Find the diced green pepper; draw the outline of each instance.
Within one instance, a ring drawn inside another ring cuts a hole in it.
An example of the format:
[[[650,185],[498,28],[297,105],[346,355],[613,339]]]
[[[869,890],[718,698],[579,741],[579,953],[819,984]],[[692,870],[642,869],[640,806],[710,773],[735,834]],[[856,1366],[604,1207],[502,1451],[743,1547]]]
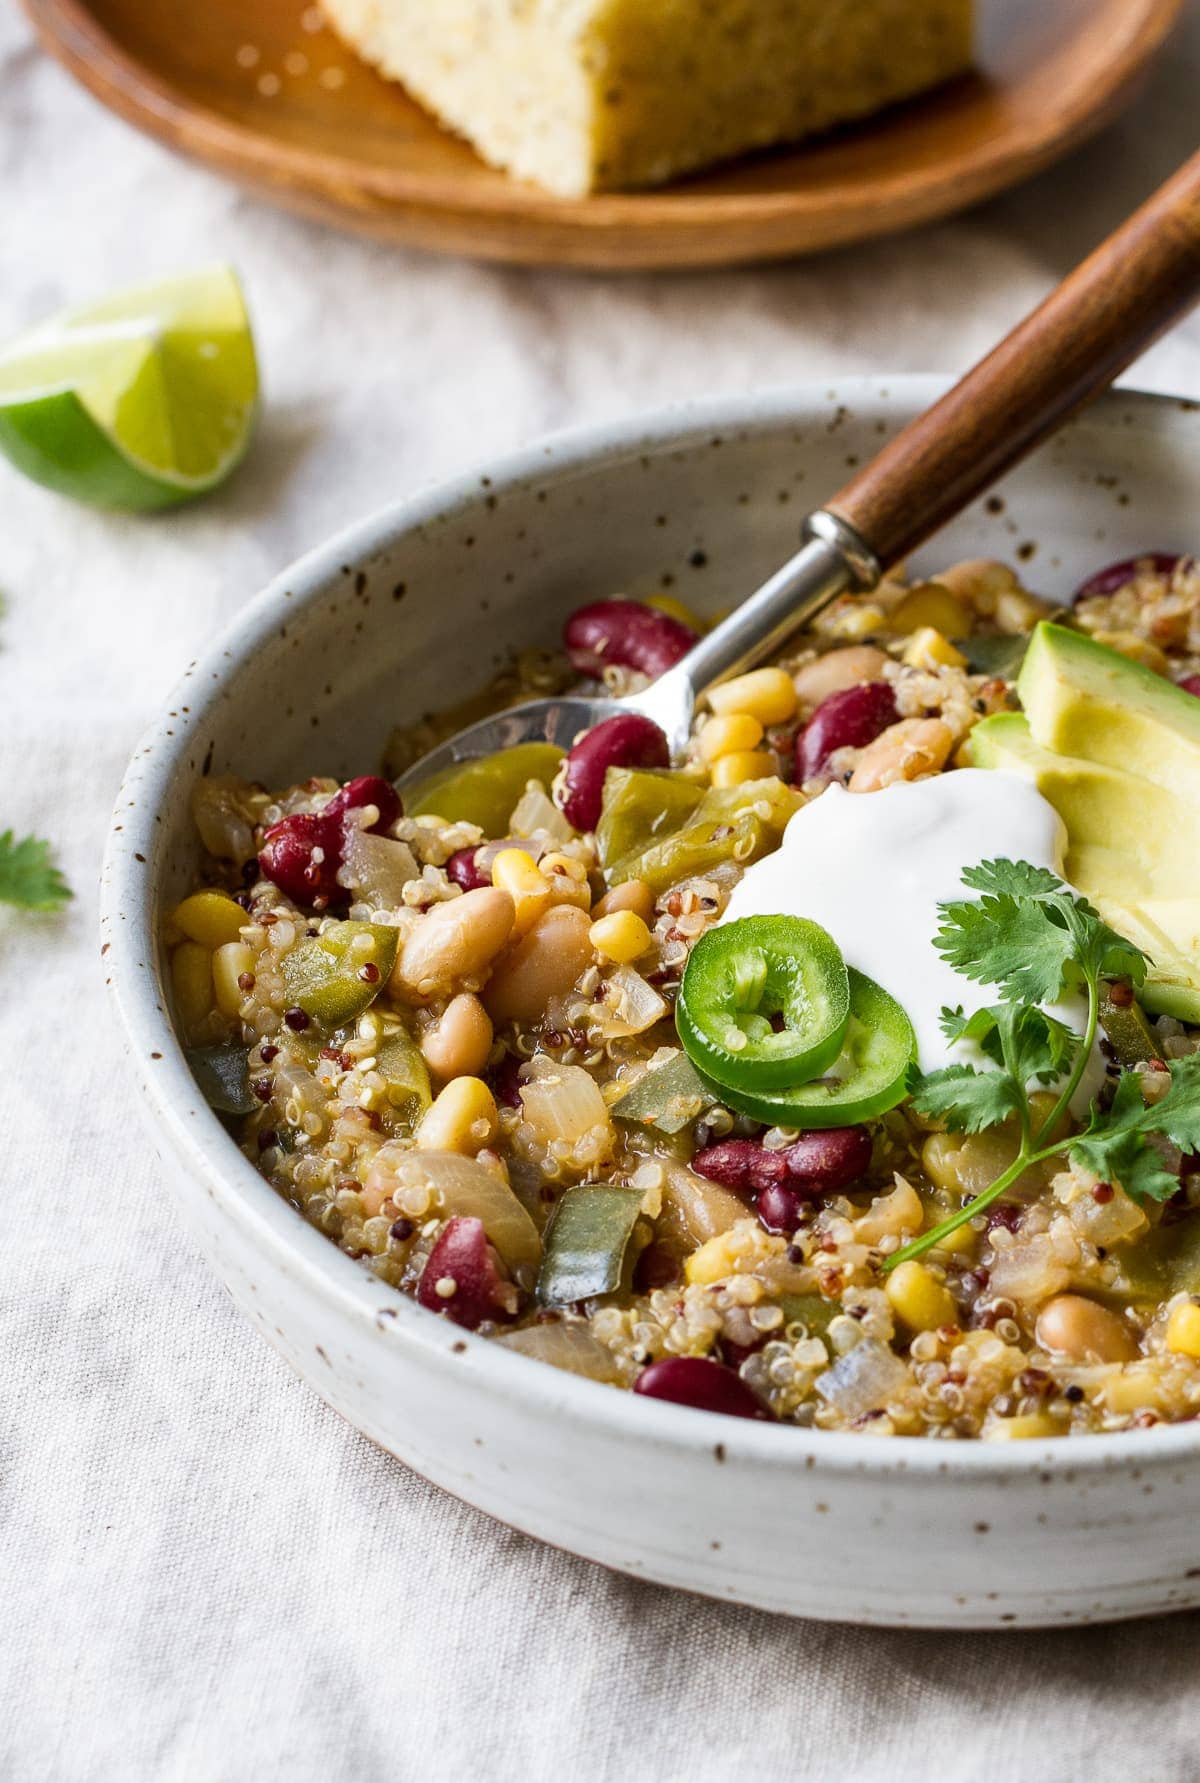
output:
[[[644,851],[655,838],[678,831],[700,804],[705,790],[696,781],[671,771],[612,768],[605,777],[602,812],[595,831],[601,867],[605,867],[628,854]]]
[[[1102,989],[1099,1017],[1101,1026],[1119,1064],[1128,1068],[1158,1056],[1159,1044],[1144,1013],[1136,1001],[1125,1004],[1114,1002],[1112,995],[1112,987],[1105,985]]]
[[[234,1044],[187,1050],[185,1055],[190,1069],[208,1104],[214,1111],[224,1115],[245,1116],[260,1106],[249,1087],[247,1050]]]
[[[709,872],[722,863],[734,860],[744,864],[754,860],[776,845],[788,821],[803,802],[799,795],[774,776],[729,789],[709,789],[685,827],[615,861],[605,872],[610,886],[638,877],[657,894],[684,879]]]
[[[1029,634],[1009,635],[975,636],[957,641],[957,647],[966,658],[969,669],[973,672],[1016,681],[1030,643]]]
[[[784,1315],[785,1324],[803,1323],[811,1336],[825,1337],[831,1321],[843,1311],[839,1301],[817,1294],[785,1294],[780,1297],[779,1303]]]
[[[841,953],[828,931],[808,919],[782,915],[749,917],[707,930],[691,951],[676,1004],[676,1022],[684,1047],[696,1068],[723,1086],[739,1090],[781,1090],[809,1081],[834,1063],[842,1049],[850,1008],[849,976]]]
[[[1200,1293],[1200,1214],[1194,1213],[1185,1218],[1157,1228],[1142,1238],[1113,1254],[1119,1272],[1111,1291],[1113,1297],[1123,1301],[1134,1299],[1163,1301],[1180,1292]]]
[[[381,1042],[376,1052],[377,1068],[386,1081],[389,1108],[387,1117],[391,1123],[412,1131],[431,1104],[431,1085],[425,1061],[416,1043],[406,1031],[402,1030]]]
[[[563,1305],[629,1289],[635,1257],[633,1237],[642,1198],[641,1191],[608,1185],[585,1185],[568,1190],[559,1202],[543,1237],[544,1253],[536,1288],[536,1297],[542,1305]]]
[[[318,936],[307,941],[283,958],[283,975],[289,1000],[331,1032],[357,1019],[367,1009],[385,985],[394,966],[398,949],[399,933],[394,926],[347,921],[336,923]]]
[[[651,1067],[635,1085],[613,1105],[611,1112],[616,1118],[653,1127],[667,1135],[674,1135],[688,1127],[714,1100],[714,1094],[698,1075],[685,1053],[681,1051],[662,1064]]]
[[[423,788],[416,799],[405,801],[411,816],[436,815],[451,823],[465,822],[478,826],[489,840],[507,836],[510,818],[529,781],[536,780],[548,789],[564,756],[562,750],[548,743],[530,742],[451,767]]]

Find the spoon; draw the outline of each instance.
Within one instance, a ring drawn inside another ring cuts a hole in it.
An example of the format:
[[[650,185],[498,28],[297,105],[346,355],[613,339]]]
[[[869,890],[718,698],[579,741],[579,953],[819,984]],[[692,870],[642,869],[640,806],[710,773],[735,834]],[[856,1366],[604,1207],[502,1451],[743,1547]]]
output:
[[[702,691],[768,657],[840,593],[872,589],[887,566],[900,560],[1102,391],[1149,345],[1200,301],[1200,152],[1066,278],[1055,291],[939,401],[900,432],[871,462],[803,524],[803,547],[674,666],[645,689],[621,699],[575,694],[529,701],[473,724],[425,754],[396,784],[402,792],[425,784],[458,763],[530,741],[547,741],[568,750],[580,734],[621,712],[648,717],[665,733],[672,756],[684,750]]]

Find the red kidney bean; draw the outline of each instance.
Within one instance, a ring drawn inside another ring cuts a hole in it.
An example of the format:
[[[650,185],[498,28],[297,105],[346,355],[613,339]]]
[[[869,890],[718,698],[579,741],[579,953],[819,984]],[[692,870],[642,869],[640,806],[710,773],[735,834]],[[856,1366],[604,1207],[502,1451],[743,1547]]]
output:
[[[842,1188],[861,1177],[869,1167],[872,1154],[872,1140],[868,1127],[860,1125],[844,1128],[832,1128],[802,1133],[785,1151],[790,1172],[795,1178],[818,1183],[820,1192],[829,1193]]]
[[[1194,696],[1200,697],[1200,674],[1192,674],[1182,678],[1178,684],[1181,689]]]
[[[863,748],[898,720],[899,715],[892,687],[887,682],[867,682],[833,693],[821,703],[795,741],[795,777],[797,784],[821,777],[833,752],[844,747]]]
[[[327,819],[340,817],[350,810],[375,804],[380,814],[379,819],[370,826],[371,833],[385,832],[402,814],[402,802],[390,782],[380,776],[367,775],[355,778],[343,785],[330,800],[323,814]]]
[[[512,1108],[519,1108],[521,1104],[520,1092],[522,1085],[520,1074],[522,1061],[516,1055],[506,1052],[500,1061],[486,1072],[486,1080],[498,1104]]]
[[[836,1191],[862,1176],[871,1161],[872,1143],[868,1129],[862,1126],[805,1132],[786,1148],[770,1150],[756,1140],[726,1140],[697,1151],[691,1166],[697,1173],[737,1192],[762,1194],[780,1188],[801,1201]]]
[[[490,875],[481,872],[478,857],[481,849],[477,846],[461,850],[450,857],[445,866],[448,877],[465,892],[474,890],[491,884]]]
[[[258,860],[261,872],[296,904],[321,909],[347,898],[348,894],[337,883],[336,875],[340,864],[340,825],[330,823],[324,815],[296,814],[284,818],[267,830]]]
[[[729,1368],[705,1358],[672,1356],[653,1363],[643,1370],[634,1384],[634,1392],[699,1410],[756,1420],[773,1420],[773,1414],[742,1379]]]
[[[506,1321],[512,1317],[501,1297],[503,1282],[494,1251],[487,1239],[482,1221],[473,1217],[456,1216],[448,1222],[429,1255],[418,1284],[417,1299],[423,1308],[442,1313],[461,1326],[475,1331],[485,1320]],[[438,1293],[438,1283],[454,1282],[454,1292],[446,1295]]]
[[[1075,603],[1091,598],[1111,595],[1132,581],[1138,573],[1139,565],[1148,562],[1159,575],[1170,576],[1181,560],[1180,555],[1157,552],[1145,552],[1138,557],[1118,561],[1103,568],[1084,581],[1077,589],[1073,597]]]
[[[573,666],[581,673],[600,678],[606,665],[613,664],[634,669],[654,679],[667,671],[685,655],[697,641],[697,634],[683,622],[640,602],[625,600],[595,602],[576,611],[564,627],[564,643]]]
[[[671,1247],[658,1241],[652,1241],[639,1254],[635,1265],[633,1282],[635,1293],[647,1293],[670,1286],[679,1281],[682,1274],[682,1265],[680,1257]]]
[[[632,712],[616,714],[585,733],[570,751],[557,799],[568,821],[579,831],[593,830],[601,815],[605,775],[611,767],[668,768],[671,754],[665,733],[649,718]]]
[[[344,824],[347,813],[374,804],[381,815],[370,827],[374,834],[388,829],[402,814],[401,800],[389,782],[378,776],[362,776],[348,782],[335,793],[323,811],[316,814],[297,813],[283,818],[266,832],[259,858],[259,870],[295,903],[319,909],[348,901],[349,893],[336,881],[344,850]]]
[[[792,1184],[778,1183],[767,1186],[759,1193],[756,1204],[759,1221],[766,1231],[773,1234],[792,1235],[801,1223],[804,1207],[811,1197]]]

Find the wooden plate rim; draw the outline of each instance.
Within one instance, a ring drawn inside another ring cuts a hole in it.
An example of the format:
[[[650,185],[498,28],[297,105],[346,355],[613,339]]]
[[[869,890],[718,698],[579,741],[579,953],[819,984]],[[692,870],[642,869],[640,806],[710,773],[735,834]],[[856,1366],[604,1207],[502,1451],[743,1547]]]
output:
[[[1069,111],[1048,115],[1046,128],[999,135],[946,165],[872,172],[866,180],[766,191],[710,192],[684,184],[658,192],[610,193],[566,200],[505,178],[467,188],[454,176],[380,167],[325,151],[319,153],[263,135],[179,96],[174,88],[128,52],[97,19],[86,0],[21,0],[43,47],[103,104],[167,145],[302,203],[321,205],[350,225],[357,220],[353,194],[373,208],[357,215],[360,228],[391,213],[441,217],[449,227],[477,221],[522,230],[555,231],[565,242],[620,231],[647,247],[660,229],[683,235],[710,230],[714,222],[751,229],[772,224],[816,231],[811,244],[818,247],[912,226],[974,203],[1038,171],[1111,121],[1165,43],[1186,0],[1141,0],[1145,17],[1122,56],[1107,65],[1103,82],[1076,95]],[[904,198],[904,216],[890,224],[886,214],[897,195]],[[849,229],[838,222],[851,207],[857,219]],[[798,252],[804,246],[794,238],[781,251]],[[687,264],[687,250],[680,244],[680,264]],[[766,244],[755,257],[769,256]]]

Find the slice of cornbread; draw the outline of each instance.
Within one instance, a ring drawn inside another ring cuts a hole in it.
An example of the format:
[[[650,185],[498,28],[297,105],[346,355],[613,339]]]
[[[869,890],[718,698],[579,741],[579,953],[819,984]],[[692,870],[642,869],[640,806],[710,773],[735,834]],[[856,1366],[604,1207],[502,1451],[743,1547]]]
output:
[[[487,160],[564,196],[662,183],[676,175],[767,145],[792,141],[904,99],[965,69],[971,56],[972,0],[321,0],[330,22],[352,47],[469,139]]]

